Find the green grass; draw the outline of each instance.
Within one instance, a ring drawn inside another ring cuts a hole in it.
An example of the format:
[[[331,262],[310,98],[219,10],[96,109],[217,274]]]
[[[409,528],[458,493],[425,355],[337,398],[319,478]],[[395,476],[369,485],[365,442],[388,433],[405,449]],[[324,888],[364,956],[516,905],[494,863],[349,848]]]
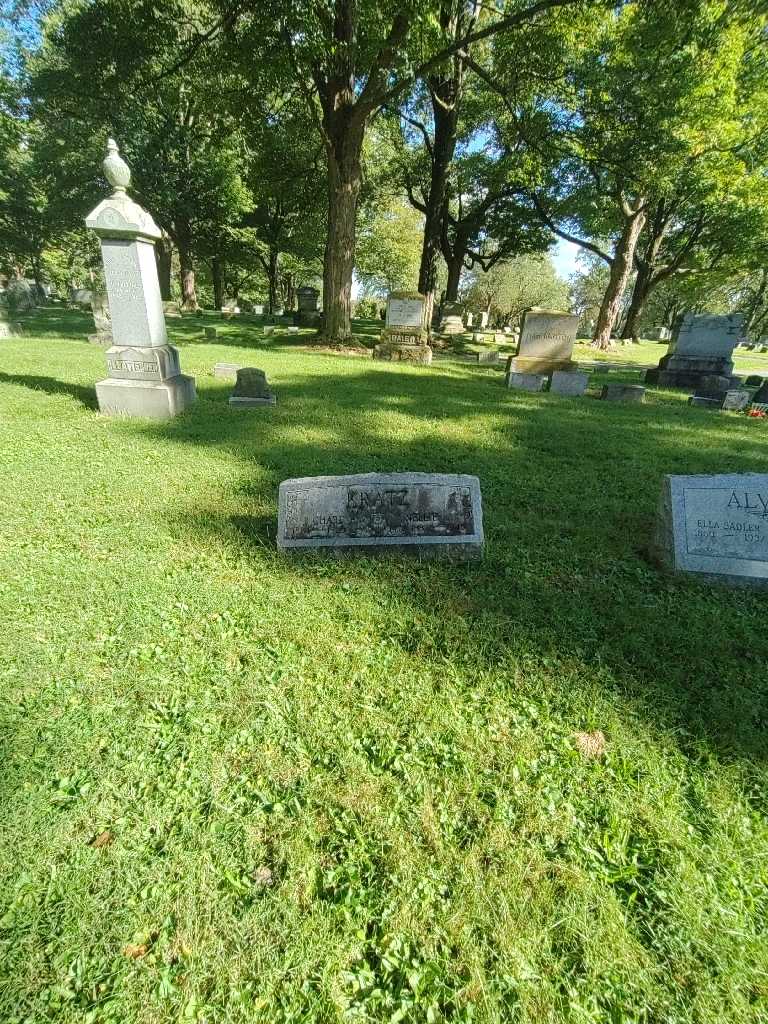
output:
[[[197,376],[199,401],[169,424],[103,419],[95,409],[93,383],[104,375],[104,352],[84,342],[88,317],[51,310],[30,321],[30,337],[0,344],[0,615],[1,854],[0,865],[0,1021],[21,1022],[461,1022],[702,1024],[760,1022],[768,1018],[768,869],[765,596],[662,575],[643,558],[663,474],[768,470],[766,423],[687,407],[683,394],[651,393],[643,406],[507,392],[499,369],[445,361],[426,369],[309,352],[279,336],[266,345],[246,324],[225,324],[219,344],[204,343],[196,321],[169,321],[185,370]],[[422,470],[475,473],[481,478],[488,548],[479,565],[278,557],[274,547],[277,484],[289,475]],[[244,413],[226,405],[231,385],[209,374],[219,359],[260,366],[278,395],[278,406]],[[575,732],[600,729],[607,736],[605,757],[590,760],[576,749]]]

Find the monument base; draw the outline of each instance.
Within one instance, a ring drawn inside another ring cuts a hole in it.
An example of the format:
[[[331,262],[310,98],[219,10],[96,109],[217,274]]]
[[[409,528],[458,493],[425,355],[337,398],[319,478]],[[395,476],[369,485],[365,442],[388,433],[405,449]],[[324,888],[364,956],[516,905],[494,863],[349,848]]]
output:
[[[718,386],[726,390],[739,384],[739,379],[733,376],[733,361],[724,357],[703,358],[689,357],[672,353],[662,357],[657,367],[646,371],[645,382],[654,386],[686,389],[704,386],[712,387],[714,383],[713,377],[718,379]]]
[[[446,316],[439,322],[438,333],[449,335],[457,335],[465,333],[465,328],[461,316]]]
[[[4,338],[19,337],[23,336],[23,331],[20,325],[13,323],[4,321],[0,321],[0,339]]]
[[[550,374],[556,371],[573,371],[578,370],[578,364],[571,360],[554,361],[540,358],[514,356],[509,359],[506,367],[507,373]]]
[[[96,393],[100,411],[106,415],[119,415],[157,419],[168,419],[177,415],[196,400],[195,382],[193,377],[179,374],[162,381],[133,380],[109,378],[96,383]]]
[[[382,342],[374,348],[373,359],[389,361],[409,362],[426,365],[431,364],[433,352],[431,346],[424,344],[410,344],[387,342]]]

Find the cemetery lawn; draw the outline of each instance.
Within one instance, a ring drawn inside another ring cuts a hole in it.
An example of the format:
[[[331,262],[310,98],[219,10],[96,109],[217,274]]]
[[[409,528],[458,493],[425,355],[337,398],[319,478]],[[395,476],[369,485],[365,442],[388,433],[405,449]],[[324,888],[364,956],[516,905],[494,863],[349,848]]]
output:
[[[96,412],[93,383],[104,376],[104,352],[85,343],[89,317],[52,309],[29,319],[27,338],[0,343],[0,464],[2,471],[0,570],[0,725],[4,755],[0,791],[0,1019],[4,1022],[438,1022],[741,1024],[768,1019],[768,795],[765,728],[768,703],[766,596],[664,576],[644,559],[663,473],[768,472],[767,422],[689,408],[682,393],[650,392],[643,406],[507,392],[500,369],[447,361],[423,369],[310,351],[239,323],[222,325],[218,343],[202,343],[201,320],[168,321],[184,370],[197,376],[199,401],[179,419],[164,424],[104,419]],[[275,549],[277,486],[286,477],[376,471],[472,472],[481,479],[488,547],[478,565],[279,557]],[[278,406],[245,412],[227,407],[231,384],[209,375],[217,360],[261,367],[278,395]]]

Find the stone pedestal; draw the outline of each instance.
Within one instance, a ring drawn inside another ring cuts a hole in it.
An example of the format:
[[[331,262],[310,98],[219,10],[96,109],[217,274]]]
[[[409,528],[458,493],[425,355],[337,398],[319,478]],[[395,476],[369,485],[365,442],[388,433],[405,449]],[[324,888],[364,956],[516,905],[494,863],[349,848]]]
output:
[[[107,352],[108,378],[97,383],[96,390],[100,411],[106,414],[166,419],[176,415],[196,399],[194,379],[181,374],[177,350],[168,344],[153,245],[162,236],[151,216],[128,197],[126,190],[130,182],[130,171],[119,156],[115,143],[110,139],[104,166],[105,175],[115,191],[86,217],[86,225],[96,232],[100,240],[114,345]]]
[[[461,306],[457,303],[445,303],[442,309],[438,329],[440,333],[451,335],[463,334],[465,330],[463,319],[463,311]]]

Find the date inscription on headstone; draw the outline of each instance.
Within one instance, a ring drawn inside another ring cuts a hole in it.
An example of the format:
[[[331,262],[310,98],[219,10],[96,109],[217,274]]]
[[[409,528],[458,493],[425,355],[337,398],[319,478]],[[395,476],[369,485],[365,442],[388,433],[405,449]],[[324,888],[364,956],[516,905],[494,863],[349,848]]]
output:
[[[666,553],[665,561],[675,569],[723,577],[727,581],[755,586],[768,586],[768,474],[728,474],[711,476],[670,476],[665,478],[657,537],[657,546]]]
[[[279,491],[278,546],[282,549],[309,548],[363,549],[361,555],[395,549],[414,549],[423,555],[462,558],[480,557],[483,543],[482,509],[479,481],[474,475],[402,473],[398,474],[362,474],[339,477],[313,477],[288,480],[281,483]]]

